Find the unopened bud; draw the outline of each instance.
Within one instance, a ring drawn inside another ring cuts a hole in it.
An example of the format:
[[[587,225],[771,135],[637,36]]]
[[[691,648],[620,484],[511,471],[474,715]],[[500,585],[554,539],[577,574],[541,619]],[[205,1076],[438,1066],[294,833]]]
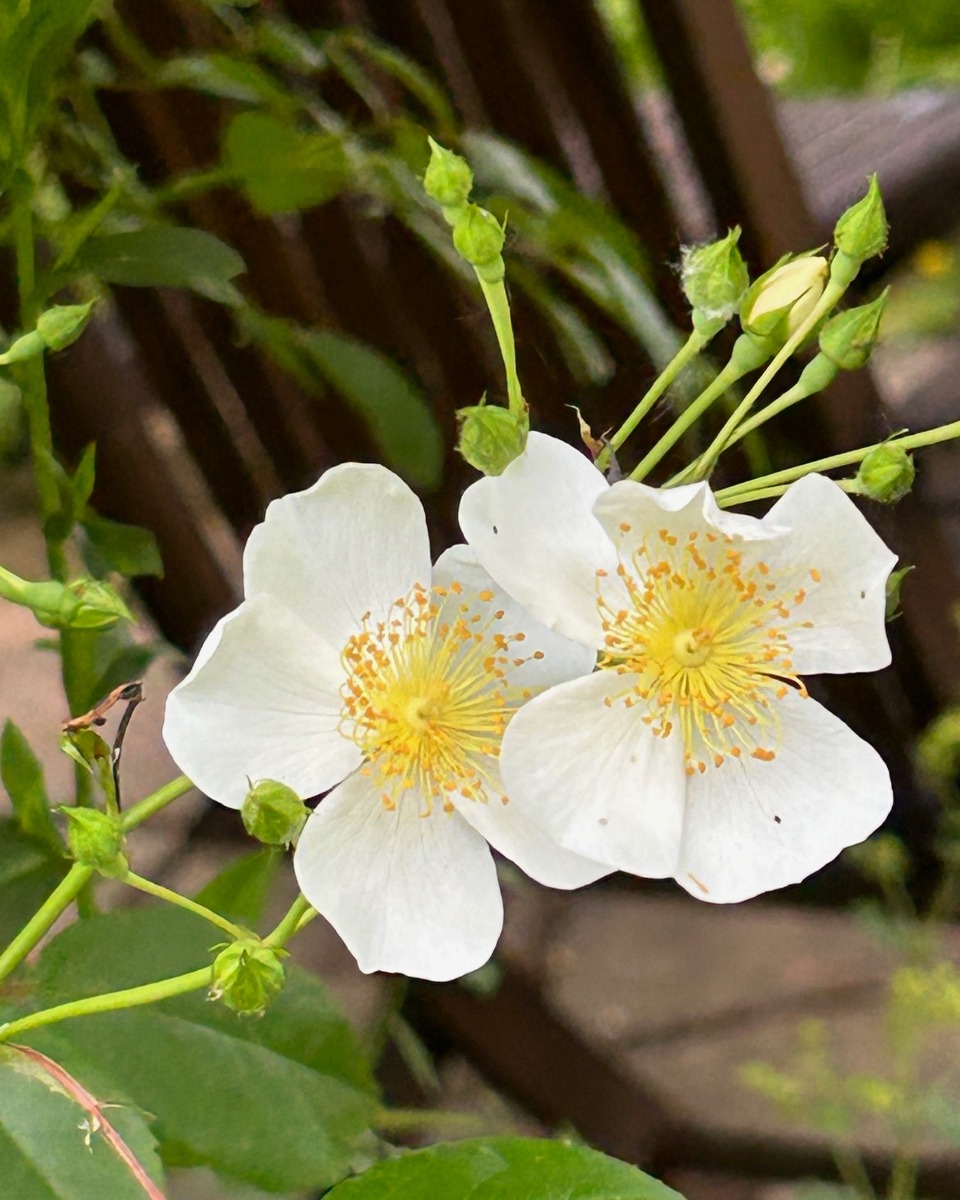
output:
[[[885,289],[873,302],[837,314],[825,323],[819,337],[820,350],[841,369],[847,370],[858,369],[866,364],[877,340],[879,327],[889,290]]]
[[[124,835],[119,818],[94,808],[64,808],[60,810],[68,819],[67,834],[68,843],[72,856],[77,863],[89,867],[110,878],[123,878],[130,868],[124,852]]]
[[[889,228],[876,175],[872,175],[865,196],[846,210],[839,219],[834,230],[834,241],[839,253],[858,265],[867,259],[882,253],[887,244]]]
[[[213,964],[212,985],[208,996],[213,1000],[220,1000],[234,1012],[247,1015],[260,1015],[283,987],[285,975],[282,959],[287,952],[265,946],[259,939],[251,938],[237,941],[228,946],[218,955]]]
[[[693,310],[693,322],[698,331],[708,336],[720,330],[734,315],[740,300],[749,285],[748,271],[738,247],[741,230],[737,226],[724,238],[705,245],[683,248],[681,263],[681,286]]]
[[[474,204],[466,204],[458,217],[453,229],[453,242],[458,253],[479,272],[487,282],[494,282],[503,278],[504,268],[501,252],[505,241],[505,232],[493,214]]]
[[[309,810],[297,793],[287,785],[273,780],[261,780],[251,785],[241,807],[241,819],[248,834],[265,845],[288,846],[297,839],[309,814]]]
[[[911,490],[916,472],[912,457],[895,442],[888,442],[871,451],[861,463],[856,477],[858,493],[881,503],[893,503],[901,499]]]
[[[778,265],[756,280],[746,293],[741,303],[740,313],[741,325],[746,332],[764,338],[772,338],[783,343],[807,320],[821,298],[828,274],[829,266],[826,259],[818,255],[807,255]]]
[[[39,622],[47,627],[61,629],[105,630],[112,627],[121,619],[132,621],[133,616],[119,595],[107,583],[87,577],[80,578],[69,584],[53,581],[33,582],[21,579],[0,567],[0,596],[13,602],[31,609]]]
[[[431,157],[424,176],[423,185],[426,194],[444,208],[458,208],[466,203],[473,187],[473,173],[467,161],[455,153],[446,149],[428,137],[431,150]]]
[[[482,404],[458,410],[457,414],[460,430],[457,449],[468,463],[487,475],[500,475],[510,463],[524,452],[529,431],[529,419],[526,413],[518,417],[502,406]]]
[[[38,316],[36,329],[46,348],[56,351],[67,347],[79,338],[91,315],[95,302],[91,301],[83,305],[55,306]]]

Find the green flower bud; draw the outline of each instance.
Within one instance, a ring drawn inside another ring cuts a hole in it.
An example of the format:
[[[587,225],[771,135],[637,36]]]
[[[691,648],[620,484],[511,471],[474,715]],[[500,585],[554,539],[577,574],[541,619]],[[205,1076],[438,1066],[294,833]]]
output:
[[[885,289],[873,302],[836,314],[824,324],[819,337],[820,350],[841,369],[848,370],[857,369],[865,365],[869,358],[877,339],[879,327],[889,290]]]
[[[70,852],[77,863],[89,867],[110,878],[123,878],[130,868],[124,852],[124,835],[119,818],[94,808],[60,808],[68,820],[67,835]]]
[[[466,204],[453,226],[453,242],[459,255],[484,274],[484,278],[491,283],[503,277],[504,269],[501,254],[505,239],[505,232],[494,215],[474,204]]]
[[[36,330],[42,339],[46,348],[56,351],[67,347],[79,338],[91,315],[95,302],[91,301],[83,305],[55,306],[38,316]]]
[[[16,338],[4,353],[0,355],[0,364],[5,365],[27,360],[41,355],[45,348],[45,344],[40,334],[35,330]]]
[[[819,353],[804,366],[797,384],[804,389],[803,394],[809,396],[821,391],[833,381],[839,372],[839,366],[823,353]]]
[[[428,137],[431,150],[431,157],[424,176],[423,185],[426,194],[444,208],[458,208],[466,203],[473,187],[473,173],[467,161],[455,153],[446,149]]]
[[[881,503],[893,503],[899,500],[911,490],[916,472],[912,457],[895,442],[888,442],[878,447],[865,457],[861,463],[856,478],[859,493]]]
[[[85,576],[66,585],[57,581],[33,582],[21,579],[0,567],[0,596],[31,609],[40,623],[51,628],[101,630],[110,628],[122,619],[132,621],[133,616],[118,594],[106,583]]]
[[[498,475],[524,451],[529,430],[529,419],[526,413],[517,417],[503,406],[482,404],[458,410],[457,414],[460,430],[457,449],[468,463],[487,475]]]
[[[740,321],[745,332],[764,338],[774,339],[782,345],[807,319],[819,301],[826,283],[829,267],[826,259],[818,255],[807,255],[779,264],[756,280],[743,297],[740,307]]]
[[[235,1012],[247,1015],[260,1015],[283,987],[285,975],[282,959],[287,952],[266,947],[259,939],[251,938],[238,941],[224,948],[214,961],[210,999],[223,1001],[226,1006]]]
[[[889,229],[876,174],[870,177],[868,189],[864,197],[845,211],[839,219],[834,230],[834,241],[839,253],[858,265],[867,259],[882,253],[887,244]]]
[[[309,809],[293,789],[279,782],[271,780],[261,780],[251,786],[241,806],[241,818],[247,833],[265,845],[288,846],[297,839],[309,814]]]
[[[738,247],[741,229],[736,227],[724,238],[705,245],[683,248],[681,260],[681,286],[693,310],[694,327],[704,334],[718,332],[734,315],[740,300],[749,285],[748,271]]]

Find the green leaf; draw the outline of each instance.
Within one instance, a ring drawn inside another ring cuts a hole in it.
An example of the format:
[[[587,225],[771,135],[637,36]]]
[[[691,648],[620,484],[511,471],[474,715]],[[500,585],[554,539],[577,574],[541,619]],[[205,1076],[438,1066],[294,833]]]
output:
[[[44,844],[56,855],[63,855],[63,844],[52,818],[42,767],[21,731],[11,720],[6,720],[0,740],[0,777],[11,801],[18,824],[24,834]]]
[[[13,818],[0,819],[0,945],[6,945],[19,931],[63,878],[68,866],[64,858],[53,856],[47,846],[23,834]]]
[[[9,1045],[0,1047],[0,1173],[4,1194],[17,1200],[87,1200],[91,1197],[108,1197],[112,1200],[145,1200],[147,1193],[129,1161],[125,1162],[81,1098],[74,1081],[57,1073],[57,1063],[46,1064]],[[132,1109],[110,1106],[102,1115],[123,1142],[146,1176],[156,1184],[162,1182],[162,1171],[151,1134],[142,1116]]]
[[[190,88],[214,96],[250,104],[266,103],[282,108],[290,108],[292,101],[290,93],[279,86],[268,73],[254,63],[235,58],[229,55],[213,53],[184,55],[167,60],[159,72],[158,81],[162,86]]]
[[[94,16],[99,0],[33,0],[29,4],[6,1],[0,6],[0,188],[4,187],[10,166],[16,166],[14,159],[28,147],[33,131],[49,110],[56,95],[53,79],[63,62],[73,51],[75,42]]]
[[[91,568],[95,574],[102,575],[114,570],[128,578],[142,576],[163,576],[163,565],[154,534],[148,529],[107,519],[89,512],[82,517],[82,523],[92,554]]]
[[[411,1153],[375,1165],[360,1176],[340,1184],[330,1193],[328,1200],[462,1200],[518,1200],[528,1197],[538,1200],[680,1200],[679,1194],[632,1166],[580,1145],[554,1141],[505,1137],[444,1144]]]
[[[439,486],[443,467],[443,441],[434,415],[422,394],[402,369],[372,348],[344,335],[325,330],[304,333],[303,345],[319,372],[363,417],[385,462],[412,483],[430,492]]]
[[[349,165],[339,138],[327,133],[302,133],[275,117],[264,113],[251,112],[239,115],[229,124],[224,143],[224,166],[242,185],[253,207],[262,214],[269,215],[316,207],[338,195],[350,181]]]
[[[229,280],[245,271],[245,264],[237,252],[214,236],[199,229],[171,227],[152,227],[135,231],[90,238],[81,247],[71,265],[71,274],[90,273],[106,283],[133,286],[188,288],[212,300],[231,305],[237,303],[239,294]]]
[[[369,1068],[346,1021],[336,1009],[319,979],[292,967],[286,987],[260,1020],[243,1019],[197,993],[139,1009],[81,1018],[48,1031],[38,1030],[24,1038],[44,1051],[49,1043],[64,1064],[93,1062],[143,1109],[155,1114],[162,1158],[172,1165],[206,1165],[235,1178],[277,1191],[328,1187],[343,1177],[368,1141],[377,1106]],[[45,949],[38,966],[38,997],[45,1004],[140,984],[191,970],[211,961],[212,931],[207,923],[174,908],[125,910],[79,922],[62,933]]]
[[[285,857],[277,847],[264,847],[231,863],[203,888],[195,897],[198,902],[222,915],[244,924],[250,928],[255,928],[261,918],[279,867]]]

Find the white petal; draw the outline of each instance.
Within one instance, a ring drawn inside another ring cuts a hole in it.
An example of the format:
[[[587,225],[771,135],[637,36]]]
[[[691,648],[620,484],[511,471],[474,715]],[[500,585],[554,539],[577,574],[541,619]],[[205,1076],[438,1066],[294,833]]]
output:
[[[779,532],[774,521],[760,520],[751,516],[727,512],[719,508],[708,485],[702,482],[660,490],[632,480],[623,480],[613,485],[596,500],[593,511],[599,522],[626,557],[649,536],[655,536],[662,526],[672,536],[685,539],[689,533],[711,530],[747,541],[771,539]]]
[[[385,811],[375,784],[357,772],[323,800],[305,826],[294,855],[294,867],[303,894],[335,928],[364,972],[387,971],[437,981],[453,979],[481,967],[493,952],[502,927],[503,910],[495,866],[485,840],[458,815],[436,808],[428,818],[419,816],[417,796],[409,792],[394,812]]]
[[[539,826],[522,815],[515,804],[503,802],[503,785],[489,787],[484,802],[455,795],[451,797],[464,819],[496,849],[533,879],[545,886],[564,889],[575,889],[591,883],[611,873],[614,868],[589,859],[561,847]],[[492,784],[496,784],[499,773],[495,767],[486,766]]]
[[[596,603],[596,570],[616,568],[614,548],[590,511],[595,499],[608,488],[602,475],[585,456],[559,440],[531,432],[524,452],[500,476],[483,478],[467,488],[460,505],[460,526],[482,565],[498,583],[544,625],[594,648],[602,646],[603,634]]]
[[[798,675],[876,670],[889,664],[891,657],[885,629],[886,580],[897,560],[849,498],[832,480],[813,474],[796,482],[772,507],[763,520],[788,531],[764,549],[764,559],[771,567],[771,575],[791,597],[802,587],[808,595],[793,612],[798,621],[810,621],[814,627],[791,630],[792,661]],[[820,576],[814,583],[811,570]]]
[[[879,755],[830,712],[816,702],[792,692],[781,703],[782,739],[773,762],[728,758],[721,767],[690,778],[688,811],[677,881],[697,898],[718,903],[734,902],[802,880],[836,857],[844,847],[861,842],[882,823],[892,804],[890,776]]]
[[[342,702],[338,693],[345,677],[338,653],[271,595],[247,601],[219,622],[204,644],[192,670],[167,698],[163,735],[169,751],[181,770],[206,794],[229,807],[239,808],[248,789],[247,779],[271,778],[287,784],[303,796],[311,796],[336,784],[360,763],[360,751],[338,731]]]
[[[685,786],[682,739],[676,735],[663,739],[654,737],[642,721],[639,707],[628,708],[616,697],[626,689],[632,677],[603,671],[553,688],[523,707],[509,725],[503,743],[501,767],[511,806],[568,850],[613,867],[650,877],[671,876],[676,869],[683,821]],[[607,696],[613,698],[611,708],[603,703]]]
[[[434,583],[447,587],[455,580],[463,585],[463,592],[448,599],[449,606],[468,605],[467,619],[478,613],[482,618],[475,628],[483,630],[492,613],[503,612],[503,617],[489,624],[490,635],[500,632],[506,636],[522,633],[523,641],[512,644],[516,652],[503,667],[510,685],[536,692],[550,686],[592,672],[597,654],[591,648],[557,634],[537,621],[496,583],[477,560],[476,552],[468,545],[456,545],[443,552],[434,567]],[[515,659],[523,659],[523,663],[516,664]],[[491,598],[482,600],[481,593]],[[538,651],[543,657],[533,657]]]
[[[415,583],[428,584],[430,576],[430,553],[425,518],[419,499],[397,476],[379,465],[349,463],[330,469],[310,489],[282,497],[269,505],[263,522],[252,531],[244,552],[244,585],[246,598],[264,593],[273,594],[338,650],[359,627],[367,610],[381,619],[390,603],[406,595]]]

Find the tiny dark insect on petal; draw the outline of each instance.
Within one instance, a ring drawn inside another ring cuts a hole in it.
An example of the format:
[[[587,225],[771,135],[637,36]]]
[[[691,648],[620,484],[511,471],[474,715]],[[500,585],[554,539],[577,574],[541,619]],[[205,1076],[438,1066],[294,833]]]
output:
[[[492,528],[492,530],[495,535],[499,533],[498,528],[495,524]]]
[[[781,818],[779,815],[775,815],[774,818],[775,823],[780,824],[781,824]]]

